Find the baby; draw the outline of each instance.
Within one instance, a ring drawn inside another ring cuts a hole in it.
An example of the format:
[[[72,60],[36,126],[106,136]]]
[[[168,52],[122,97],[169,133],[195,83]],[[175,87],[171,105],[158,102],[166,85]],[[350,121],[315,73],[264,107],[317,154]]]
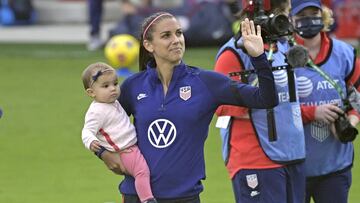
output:
[[[90,64],[84,71],[82,75],[83,84],[87,95],[91,97],[93,101],[90,105],[85,116],[85,123],[82,132],[82,140],[86,148],[91,149],[100,159],[102,153],[106,150],[114,152],[118,152],[125,169],[131,175],[135,178],[135,187],[138,195],[141,202],[146,203],[157,203],[151,191],[150,180],[150,172],[147,164],[144,158],[136,144],[137,140],[135,129],[126,113],[117,100],[120,94],[120,89],[115,69],[104,63],[99,63]]]

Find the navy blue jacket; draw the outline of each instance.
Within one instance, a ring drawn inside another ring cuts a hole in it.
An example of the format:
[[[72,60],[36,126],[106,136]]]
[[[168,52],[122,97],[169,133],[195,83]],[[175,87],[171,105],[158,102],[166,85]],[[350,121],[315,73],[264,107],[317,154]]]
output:
[[[197,68],[188,66],[183,63],[176,66],[166,95],[164,95],[163,87],[156,70],[150,63],[146,70],[138,73],[125,80],[121,87],[121,94],[119,101],[127,113],[134,116],[134,122],[138,138],[138,145],[149,166],[151,174],[151,184],[154,196],[158,198],[174,198],[190,196],[198,194],[203,190],[201,180],[205,179],[204,145],[213,115],[218,106],[226,104],[245,106],[252,108],[269,108],[278,104],[277,95],[274,84],[273,76],[265,54],[251,60],[258,71],[260,89],[251,86],[235,82],[223,75],[212,71],[207,71]],[[119,187],[121,192],[125,194],[136,194],[133,177],[127,175]]]

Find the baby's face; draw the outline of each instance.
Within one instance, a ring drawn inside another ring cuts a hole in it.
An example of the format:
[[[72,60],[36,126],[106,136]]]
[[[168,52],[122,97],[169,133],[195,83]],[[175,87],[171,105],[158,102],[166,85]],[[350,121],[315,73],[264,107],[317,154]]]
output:
[[[100,76],[98,78],[93,84],[91,88],[93,89],[93,97],[95,101],[103,103],[112,103],[116,101],[120,94],[120,89],[118,81],[118,78],[115,72],[116,71],[108,71],[110,72],[105,72]]]

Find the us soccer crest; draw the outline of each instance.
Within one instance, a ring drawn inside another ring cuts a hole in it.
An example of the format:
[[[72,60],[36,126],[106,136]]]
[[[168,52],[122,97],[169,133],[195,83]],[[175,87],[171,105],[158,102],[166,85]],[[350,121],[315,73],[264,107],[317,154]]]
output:
[[[191,99],[191,86],[183,86],[185,87],[180,87],[179,92],[179,94],[180,98],[184,100],[185,101],[189,99],[190,97]]]
[[[256,176],[256,174],[252,174],[250,175],[246,175],[246,178],[247,184],[250,188],[255,189],[258,184],[257,174]]]

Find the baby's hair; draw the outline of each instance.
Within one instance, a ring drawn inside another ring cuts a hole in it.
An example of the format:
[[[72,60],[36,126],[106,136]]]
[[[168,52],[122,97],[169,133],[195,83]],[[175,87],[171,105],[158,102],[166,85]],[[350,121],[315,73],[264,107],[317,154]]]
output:
[[[91,87],[91,86],[97,79],[102,73],[110,71],[115,71],[116,70],[109,65],[105,63],[101,62],[97,62],[92,64],[91,64],[83,71],[82,75],[82,79],[85,90]]]

